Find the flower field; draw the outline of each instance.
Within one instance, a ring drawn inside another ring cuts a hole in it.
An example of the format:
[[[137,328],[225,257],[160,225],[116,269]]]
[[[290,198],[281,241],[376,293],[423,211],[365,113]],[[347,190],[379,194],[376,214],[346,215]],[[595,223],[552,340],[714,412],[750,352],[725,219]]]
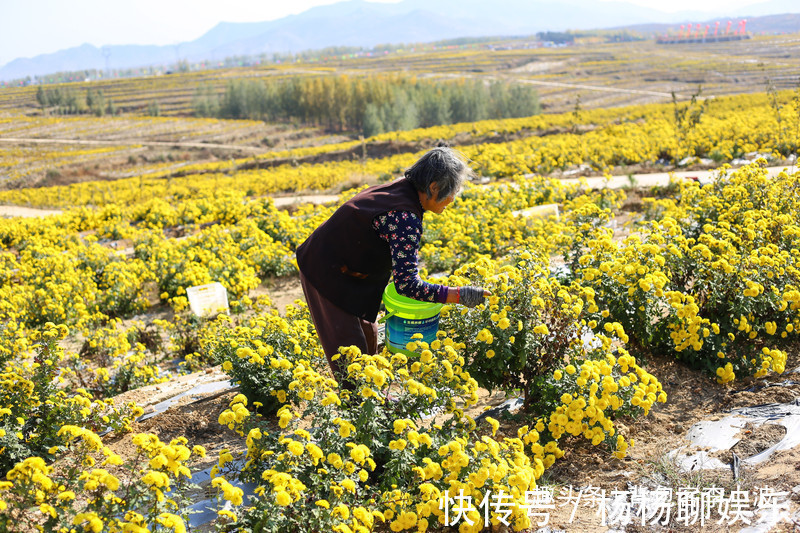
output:
[[[62,209],[46,218],[0,218],[0,530],[12,532],[316,532],[535,531],[542,526],[535,508],[548,489],[585,484],[601,471],[617,490],[647,478],[676,489],[682,481],[707,489],[708,478],[676,473],[649,456],[664,453],[698,416],[758,400],[792,402],[798,389],[787,377],[800,362],[800,173],[793,167],[770,178],[765,166],[795,161],[800,137],[800,91],[790,86],[764,88],[764,77],[794,69],[794,42],[778,36],[756,38],[747,51],[722,42],[701,52],[647,49],[664,60],[656,67],[623,44],[543,50],[508,49],[398,50],[383,57],[184,73],[172,76],[95,82],[122,111],[122,116],[44,117],[36,107],[33,88],[0,89],[0,137],[29,140],[0,143],[1,204]],[[486,287],[492,295],[478,307],[443,306],[436,340],[413,340],[403,353],[364,354],[344,346],[339,356],[354,388],[342,389],[332,377],[304,302],[278,306],[281,284],[297,284],[296,246],[360,188],[396,178],[436,141],[445,139],[466,155],[478,176],[441,215],[426,215],[420,257],[423,277],[440,283]],[[546,114],[391,132],[360,140],[310,127],[188,117],[194,86],[220,91],[230,78],[358,75],[398,70],[400,64],[411,77],[509,77],[541,85]],[[595,189],[558,178],[682,168],[715,168],[711,183],[687,180],[652,189]],[[157,392],[220,372],[238,387],[178,409],[144,414]],[[211,318],[191,313],[188,289],[216,281],[226,288],[230,311]],[[770,485],[788,493],[800,480],[787,466],[773,477],[717,477],[728,488]],[[312,192],[339,194],[334,202],[277,207],[275,196]],[[191,503],[208,496],[216,509],[204,524],[192,527]],[[519,400],[516,413],[482,413],[497,396]],[[582,102],[573,89],[555,88],[567,78],[598,90]],[[559,216],[524,217],[529,208],[557,204]],[[757,59],[765,61],[760,73],[740,72],[739,64]],[[799,452],[787,449],[778,464],[797,464]],[[141,116],[156,101],[166,117]],[[166,416],[181,419],[180,431],[166,430]],[[689,98],[700,75],[708,89]],[[620,70],[637,73],[629,80],[614,82]],[[792,56],[776,66],[776,48]],[[746,89],[730,81],[739,75],[749,79]],[[599,528],[598,517],[576,530]]]
[[[525,505],[537,482],[571,450],[592,448],[622,462],[634,445],[619,427],[647,417],[668,398],[659,376],[647,372],[641,362],[654,356],[679,359],[723,386],[737,379],[783,373],[800,327],[799,208],[796,174],[767,178],[759,163],[734,171],[722,169],[715,184],[681,183],[673,195],[646,200],[632,237],[615,239],[607,224],[626,199],[624,191],[592,191],[546,178],[517,176],[481,186],[471,184],[444,214],[426,221],[422,260],[452,284],[479,284],[494,294],[476,309],[444,308],[439,339],[407,347],[417,355],[342,353],[355,391],[341,390],[331,378],[303,304],[279,314],[264,297],[250,297],[263,281],[296,273],[293,250],[337,205],[304,205],[291,214],[275,208],[273,201],[224,185],[217,196],[153,198],[137,203],[106,201],[99,207],[75,207],[56,217],[2,220],[1,346],[3,374],[0,439],[6,481],[0,482],[0,521],[11,532],[39,525],[46,530],[125,531],[183,531],[187,522],[185,493],[190,487],[190,461],[206,454],[203,447],[179,438],[167,443],[135,430],[141,407],[112,400],[120,393],[170,379],[170,375],[219,365],[241,388],[217,421],[240,436],[243,458],[221,451],[211,485],[229,505],[217,521],[221,529],[288,531],[308,523],[312,531],[434,531],[448,524],[441,498],[463,493],[478,502],[489,494],[505,496],[512,511],[503,521],[519,532],[533,526]],[[521,418],[509,425],[488,417],[478,424],[467,413],[481,387],[520,394],[524,401]],[[231,313],[201,320],[188,312],[187,287],[219,280],[231,297]],[[110,430],[115,439],[130,440],[140,460],[122,460],[99,435]],[[513,212],[545,203],[560,204],[561,218],[527,219]],[[247,506],[235,481],[259,485]],[[460,531],[480,531],[483,525],[474,509],[475,526],[459,525]],[[554,257],[566,267],[552,271]]]

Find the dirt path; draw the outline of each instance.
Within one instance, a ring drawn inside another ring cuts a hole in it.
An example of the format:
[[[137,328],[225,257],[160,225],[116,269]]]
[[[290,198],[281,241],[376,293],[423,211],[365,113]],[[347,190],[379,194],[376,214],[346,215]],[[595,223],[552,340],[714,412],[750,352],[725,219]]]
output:
[[[707,183],[717,179],[719,174],[717,170],[695,170],[691,171],[683,171],[625,175],[617,175],[609,178],[601,177],[567,178],[560,180],[566,183],[578,183],[583,179],[590,188],[596,189],[606,187],[614,189],[629,187],[642,187],[665,186],[669,184],[671,178],[680,180],[689,179],[696,179],[703,183]],[[765,168],[769,177],[774,177],[782,171],[793,172],[798,166],[775,166]]]
[[[52,215],[58,215],[63,212],[59,210],[51,210],[31,208],[11,205],[0,205],[0,218],[4,217],[8,218],[21,217],[25,218],[38,217],[42,217]]]
[[[338,199],[338,195],[301,195],[299,196],[275,197],[273,199],[276,207],[282,207],[297,204],[309,203],[322,204],[335,201]]]

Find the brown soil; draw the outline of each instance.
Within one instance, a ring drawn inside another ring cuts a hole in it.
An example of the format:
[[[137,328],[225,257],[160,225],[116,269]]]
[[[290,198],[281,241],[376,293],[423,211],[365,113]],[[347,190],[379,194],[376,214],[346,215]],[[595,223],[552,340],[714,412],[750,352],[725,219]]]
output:
[[[760,426],[756,426],[752,423],[748,423],[744,430],[738,436],[742,439],[730,449],[740,457],[746,458],[757,454],[769,448],[784,438],[786,434],[786,427],[774,424],[764,424]]]
[[[208,458],[216,461],[219,451],[224,448],[230,448],[235,445],[239,445],[242,439],[234,432],[218,423],[218,417],[227,407],[235,392],[230,392],[206,402],[198,403],[189,403],[171,408],[165,412],[133,425],[133,434],[142,432],[155,434],[163,442],[167,443],[176,438],[183,436],[187,438],[189,445],[193,446],[198,444],[204,446],[208,453]],[[108,444],[119,455],[131,457],[135,454],[135,447],[131,442],[130,436],[125,435],[116,438]]]
[[[258,296],[266,295],[270,297],[273,306],[281,312],[284,312],[287,305],[294,303],[295,300],[299,299],[304,301],[304,296],[300,282],[299,277],[287,277],[268,280],[261,284],[256,290],[251,293],[251,298],[255,300]]]

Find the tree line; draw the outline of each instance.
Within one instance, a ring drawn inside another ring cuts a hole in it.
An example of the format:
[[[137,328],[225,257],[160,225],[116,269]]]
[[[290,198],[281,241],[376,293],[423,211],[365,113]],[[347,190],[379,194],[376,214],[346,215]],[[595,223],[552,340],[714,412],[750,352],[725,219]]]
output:
[[[569,30],[564,32],[552,31],[541,32],[537,33],[537,38],[542,41],[551,42],[557,44],[573,44],[578,39],[593,37],[601,39],[605,42],[620,42],[641,41],[646,40],[645,36],[638,32],[626,30],[590,30],[579,31]]]
[[[52,111],[57,114],[65,115],[91,113],[97,116],[110,115],[115,115],[118,111],[112,100],[105,97],[101,89],[89,89],[85,93],[70,87],[63,87],[45,88],[39,85],[36,95],[37,101],[44,111]]]
[[[540,112],[538,93],[534,88],[521,84],[498,81],[466,80],[439,82],[398,75],[393,75],[352,78],[344,75],[281,80],[236,79],[230,81],[221,95],[211,86],[202,86],[197,89],[193,103],[194,114],[204,117],[300,122],[304,124],[322,126],[332,130],[358,132],[368,136],[385,132],[480,120],[531,116]]]

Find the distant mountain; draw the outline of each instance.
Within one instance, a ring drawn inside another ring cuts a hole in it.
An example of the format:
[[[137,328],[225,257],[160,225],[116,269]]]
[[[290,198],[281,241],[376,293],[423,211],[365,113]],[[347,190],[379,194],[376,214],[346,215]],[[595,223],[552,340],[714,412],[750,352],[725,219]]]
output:
[[[569,29],[594,29],[652,23],[666,24],[711,17],[709,13],[690,12],[666,13],[624,2],[599,2],[595,0],[496,0],[489,2],[482,0],[406,0],[392,4],[351,0],[309,9],[302,13],[267,22],[237,23],[222,22],[196,40],[171,46],[154,46],[138,45],[97,47],[87,44],[53,53],[13,60],[0,69],[0,81],[64,71],[91,69],[123,69],[175,63],[178,59],[193,62],[208,60],[217,61],[231,56],[297,52],[331,46],[353,46],[372,47],[379,44],[428,42],[459,37],[531,35],[541,31],[561,31]],[[780,12],[800,12],[797,0],[770,0],[728,13],[720,13],[719,17],[737,17]]]
[[[0,70],[0,80],[12,79],[63,71],[72,71],[90,69],[104,69],[106,65],[105,48],[114,62],[113,67],[123,68],[153,64],[161,64],[174,62],[176,58],[174,47],[170,47],[150,45],[122,45],[99,48],[89,44],[83,45],[48,54],[39,55],[32,58],[22,58],[11,61]]]

